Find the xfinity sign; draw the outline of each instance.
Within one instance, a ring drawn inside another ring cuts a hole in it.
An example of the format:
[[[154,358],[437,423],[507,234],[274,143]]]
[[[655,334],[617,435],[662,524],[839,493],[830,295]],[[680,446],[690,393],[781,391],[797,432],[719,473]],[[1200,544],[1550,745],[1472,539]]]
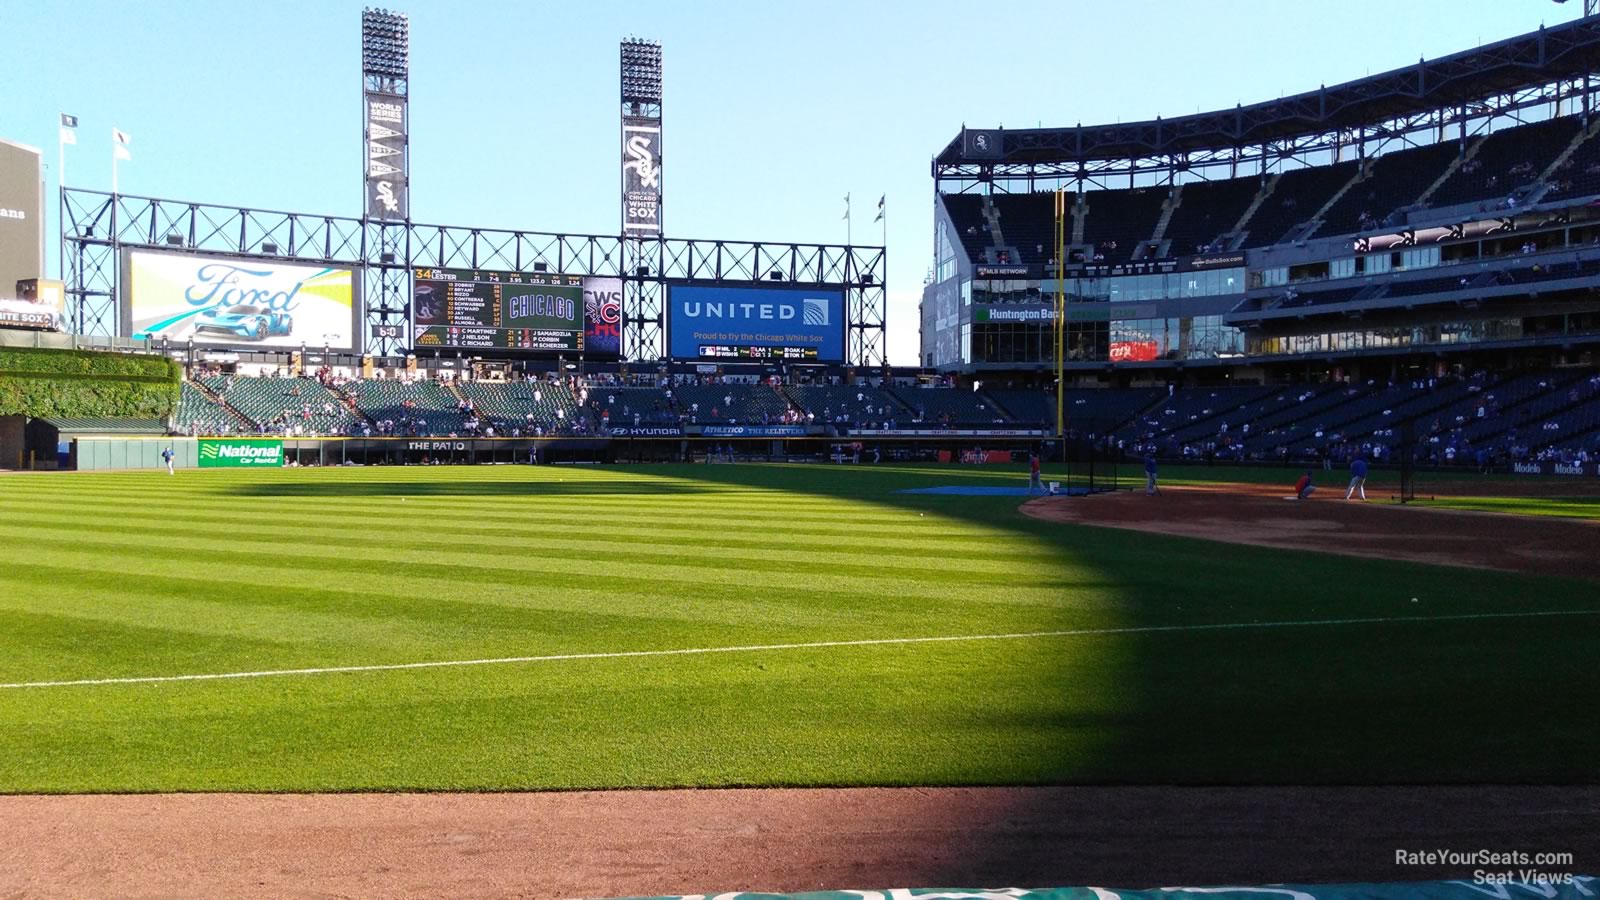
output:
[[[844,354],[844,308],[843,289],[833,287],[822,288],[746,286],[712,285],[669,285],[669,341],[671,357],[683,360],[716,359],[763,359],[762,352],[774,348],[814,351],[819,362],[842,361]],[[712,350],[726,348],[739,351],[737,356]]]

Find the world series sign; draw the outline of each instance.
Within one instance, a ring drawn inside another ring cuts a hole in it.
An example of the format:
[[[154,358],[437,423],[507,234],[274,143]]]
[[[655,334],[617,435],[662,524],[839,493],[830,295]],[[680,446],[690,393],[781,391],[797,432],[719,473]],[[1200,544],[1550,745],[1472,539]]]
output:
[[[407,144],[407,102],[405,96],[369,90],[364,93],[365,111],[367,213],[370,218],[400,220],[409,219],[409,188],[406,162]]]
[[[625,235],[658,236],[661,232],[661,120],[638,117],[624,117],[622,129],[623,151],[621,164],[623,180],[623,227]]]

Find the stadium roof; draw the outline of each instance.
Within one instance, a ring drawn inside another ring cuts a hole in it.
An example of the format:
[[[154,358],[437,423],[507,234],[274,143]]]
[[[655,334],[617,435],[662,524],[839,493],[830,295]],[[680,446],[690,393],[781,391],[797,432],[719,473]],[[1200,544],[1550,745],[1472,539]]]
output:
[[[963,129],[935,159],[935,167],[980,163],[1026,164],[1121,159],[1248,146],[1366,125],[1466,103],[1496,94],[1545,84],[1600,70],[1600,17],[1586,18],[1377,75],[1276,100],[1214,112],[1143,122],[1049,129]],[[968,138],[983,134],[982,148]]]

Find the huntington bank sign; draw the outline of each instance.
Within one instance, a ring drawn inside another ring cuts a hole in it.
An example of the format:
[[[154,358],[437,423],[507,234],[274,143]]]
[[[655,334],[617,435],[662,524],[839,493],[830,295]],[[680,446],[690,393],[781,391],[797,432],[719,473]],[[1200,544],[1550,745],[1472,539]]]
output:
[[[212,467],[281,467],[283,463],[283,443],[278,440],[265,441],[259,440],[218,440],[204,439],[199,441],[199,466],[203,468]]]

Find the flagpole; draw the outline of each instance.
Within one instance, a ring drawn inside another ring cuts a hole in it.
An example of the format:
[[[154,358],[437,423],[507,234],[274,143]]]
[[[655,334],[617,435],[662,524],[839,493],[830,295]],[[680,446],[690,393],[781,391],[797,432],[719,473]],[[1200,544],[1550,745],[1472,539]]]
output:
[[[57,213],[64,220],[58,224],[58,233],[65,234],[64,193],[66,185],[64,162],[64,127],[58,120],[58,167],[57,171],[58,187]],[[65,255],[58,250],[58,279],[65,282]]]

